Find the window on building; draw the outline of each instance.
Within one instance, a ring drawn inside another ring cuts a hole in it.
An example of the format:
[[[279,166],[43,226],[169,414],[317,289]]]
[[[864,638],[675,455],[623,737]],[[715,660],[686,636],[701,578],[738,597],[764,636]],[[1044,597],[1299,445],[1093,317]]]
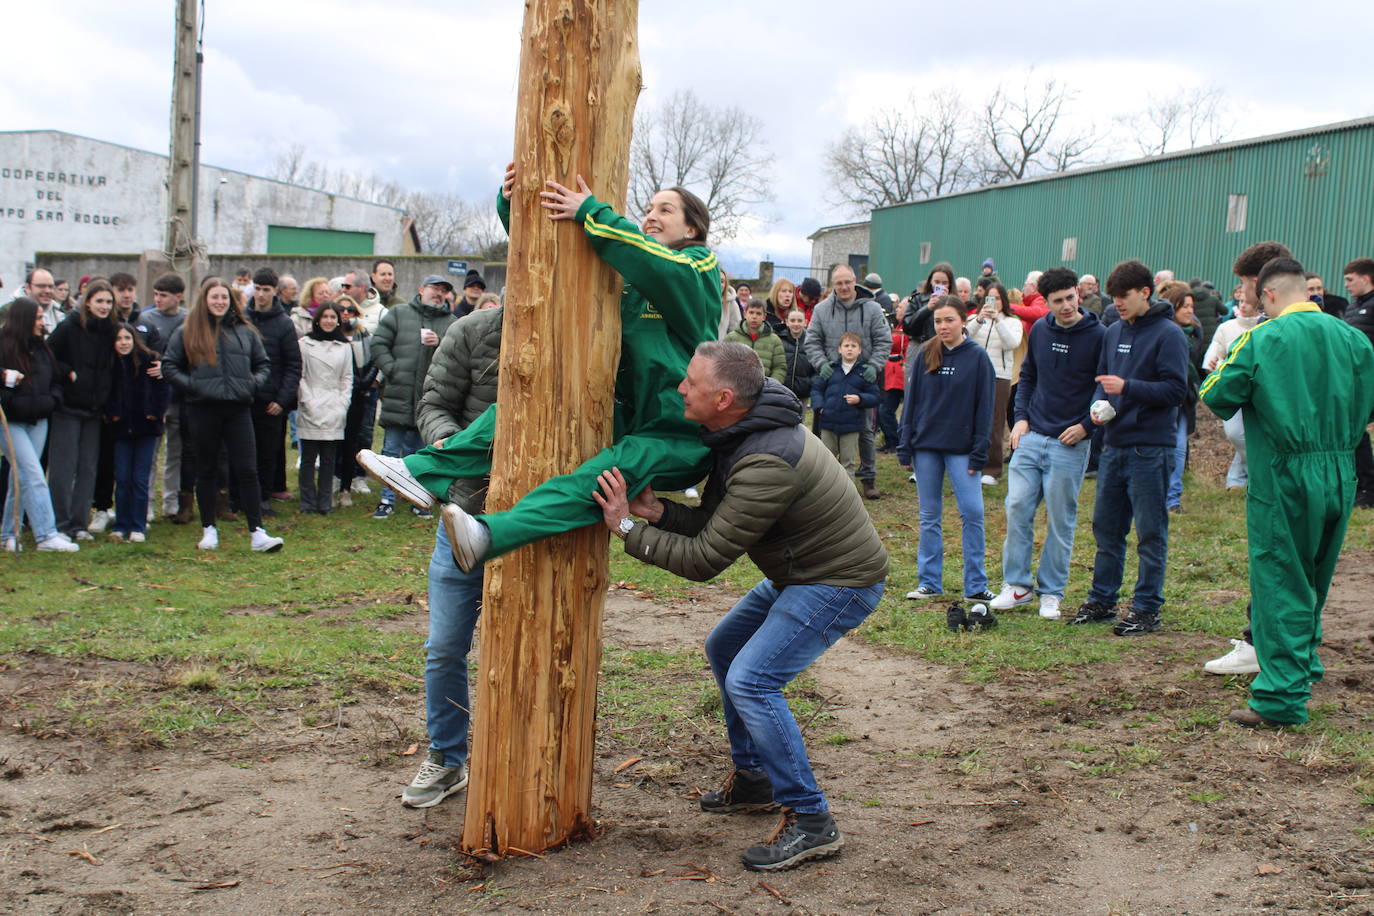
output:
[[[932,242],[921,242],[919,245],[919,263],[923,265],[930,263],[931,257],[931,252]]]
[[[1064,262],[1070,262],[1076,260],[1077,252],[1077,237],[1064,238],[1062,245],[1061,260]]]
[[[1226,227],[1226,232],[1243,232],[1246,228],[1248,205],[1248,194],[1229,194],[1228,199]]]

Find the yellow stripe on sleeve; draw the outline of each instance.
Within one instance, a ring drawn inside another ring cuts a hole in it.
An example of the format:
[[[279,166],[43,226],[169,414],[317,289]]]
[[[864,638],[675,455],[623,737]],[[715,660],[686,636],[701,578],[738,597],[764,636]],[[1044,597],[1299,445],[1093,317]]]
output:
[[[638,233],[632,233],[599,223],[589,215],[584,221],[586,231],[599,237],[620,241],[660,258],[677,263],[685,264],[702,273],[706,273],[717,266],[717,256],[712,252],[706,257],[698,260],[673,250],[651,238]]]
[[[1233,362],[1235,358],[1248,342],[1254,329],[1249,329],[1244,332],[1232,346],[1227,356],[1209,376],[1203,383],[1199,391],[1199,397],[1203,396],[1213,387],[1225,368]]]

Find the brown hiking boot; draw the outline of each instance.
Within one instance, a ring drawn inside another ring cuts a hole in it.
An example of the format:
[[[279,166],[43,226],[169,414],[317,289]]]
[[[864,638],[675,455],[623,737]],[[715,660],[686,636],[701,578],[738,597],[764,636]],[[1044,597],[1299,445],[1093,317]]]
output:
[[[879,500],[881,496],[875,480],[863,481],[863,492],[866,499],[873,500]]]
[[[169,517],[174,524],[187,524],[193,520],[195,511],[193,495],[190,491],[178,491],[178,511]]]
[[[1233,710],[1227,715],[1227,720],[1236,724],[1249,728],[1284,729],[1290,724],[1268,719],[1249,707]]]

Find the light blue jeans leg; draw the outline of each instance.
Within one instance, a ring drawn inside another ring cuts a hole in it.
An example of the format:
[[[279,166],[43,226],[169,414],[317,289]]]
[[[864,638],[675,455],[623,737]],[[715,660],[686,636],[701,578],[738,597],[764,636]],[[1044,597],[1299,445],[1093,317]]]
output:
[[[1169,480],[1166,501],[1166,509],[1181,505],[1181,497],[1183,489],[1183,483],[1182,479],[1186,460],[1188,444],[1187,427],[1187,419],[1180,410],[1178,420],[1174,450],[1174,464]]]
[[[1037,574],[1038,593],[1063,597],[1067,587],[1076,528],[1078,501],[1091,450],[1091,439],[1086,439],[1073,446],[1067,446],[1055,439],[1047,439],[1043,488],[1047,520],[1047,529]]]
[[[1024,589],[1032,587],[1031,563],[1034,544],[1034,517],[1043,495],[1043,485],[1046,467],[1048,437],[1031,432],[1023,434],[1008,466],[1008,490],[1005,502],[1007,530],[1002,559],[1003,578],[1006,584]]]
[[[481,610],[483,570],[480,566],[471,573],[464,573],[457,567],[444,526],[439,524],[428,572],[429,622],[425,668],[426,722],[431,748],[443,754],[444,766],[455,767],[466,764],[469,751],[470,701],[468,657]]]
[[[942,524],[944,461],[944,453],[918,449],[913,455],[912,464],[916,476],[919,506],[918,585],[936,593],[943,593],[943,551]]]
[[[962,528],[963,575],[963,595],[981,594],[987,587],[987,577],[985,564],[985,540],[983,491],[980,481],[981,473],[969,474],[969,456],[949,453],[943,455],[946,470],[961,518]]]
[[[31,424],[13,422],[9,427],[14,449],[14,455],[9,477],[9,493],[4,508],[0,534],[4,538],[16,537],[23,526],[15,524],[21,513],[26,516],[36,541],[41,541],[56,533],[55,517],[49,490],[40,460],[48,429],[48,420],[41,420]]]

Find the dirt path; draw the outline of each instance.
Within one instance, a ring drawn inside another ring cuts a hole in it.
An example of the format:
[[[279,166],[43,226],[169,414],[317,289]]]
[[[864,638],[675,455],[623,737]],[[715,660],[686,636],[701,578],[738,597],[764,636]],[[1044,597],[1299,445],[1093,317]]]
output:
[[[0,912],[21,914],[268,913],[758,913],[1237,914],[1264,911],[1374,913],[1374,867],[1353,773],[1318,736],[1253,734],[1227,726],[1179,724],[1182,711],[1235,706],[1241,685],[1197,675],[1197,665],[1219,647],[1193,634],[1167,633],[1140,659],[1079,672],[1012,676],[993,684],[968,684],[947,668],[844,639],[811,672],[834,720],[810,735],[814,766],[849,842],[840,858],[762,880],[738,866],[738,852],[770,831],[771,819],[710,817],[695,810],[694,791],[716,784],[726,768],[723,734],[681,733],[634,742],[601,735],[596,796],[603,837],[538,860],[509,860],[475,881],[454,862],[463,805],[450,803],[424,813],[402,809],[397,798],[417,759],[394,756],[420,735],[416,697],[377,696],[344,708],[325,726],[306,725],[291,705],[253,716],[251,730],[237,738],[171,750],[112,747],[82,735],[28,728],[36,704],[72,679],[103,679],[149,693],[163,688],[163,673],[151,666],[32,657],[0,677]],[[1374,671],[1371,558],[1352,555],[1341,566],[1326,619],[1328,676],[1315,695],[1340,724],[1358,729],[1371,713],[1368,690]],[[696,601],[664,607],[613,591],[605,617],[607,646],[682,651],[698,646],[732,596],[704,588]],[[631,754],[646,761],[624,775],[611,771]]]

